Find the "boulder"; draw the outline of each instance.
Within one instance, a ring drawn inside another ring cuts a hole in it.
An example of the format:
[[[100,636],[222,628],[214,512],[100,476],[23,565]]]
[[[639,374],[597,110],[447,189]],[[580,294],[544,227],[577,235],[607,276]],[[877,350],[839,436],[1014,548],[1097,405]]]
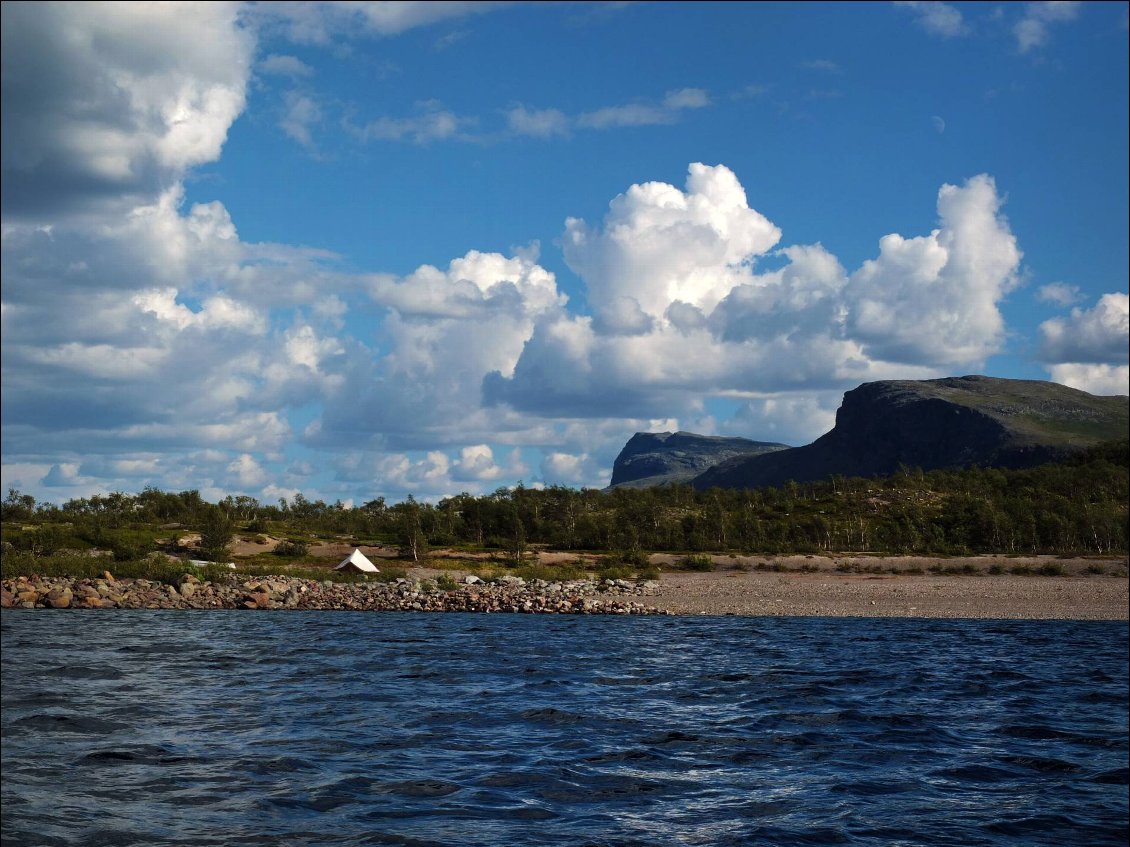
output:
[[[45,601],[48,607],[58,609],[65,609],[71,606],[73,598],[73,592],[67,587],[53,589],[48,592]]]

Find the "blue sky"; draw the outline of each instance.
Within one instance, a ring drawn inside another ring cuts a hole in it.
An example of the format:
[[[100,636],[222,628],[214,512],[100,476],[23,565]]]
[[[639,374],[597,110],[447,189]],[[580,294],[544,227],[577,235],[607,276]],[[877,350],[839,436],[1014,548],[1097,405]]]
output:
[[[869,380],[976,374],[1059,381],[1097,394],[1128,393],[1128,176],[1127,5],[1123,3],[407,3],[11,4],[3,5],[3,484],[50,501],[150,486],[261,498],[428,499],[513,485],[605,486],[616,453],[633,432],[679,429],[803,445],[829,429],[843,392]]]

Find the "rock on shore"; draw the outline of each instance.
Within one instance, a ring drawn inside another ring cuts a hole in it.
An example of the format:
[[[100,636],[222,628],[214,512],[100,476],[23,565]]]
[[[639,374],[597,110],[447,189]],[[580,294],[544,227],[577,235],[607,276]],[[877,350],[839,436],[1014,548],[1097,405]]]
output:
[[[239,579],[224,583],[203,582],[191,574],[183,574],[174,586],[143,579],[40,577],[20,577],[0,582],[0,605],[4,608],[43,609],[232,609],[255,610],[286,609],[368,611],[409,611],[580,614],[664,614],[659,609],[643,604],[641,597],[659,593],[658,582],[635,583],[623,580],[548,582],[507,576],[495,583],[476,582],[445,590],[428,580],[400,579],[392,583],[338,583],[279,576]]]

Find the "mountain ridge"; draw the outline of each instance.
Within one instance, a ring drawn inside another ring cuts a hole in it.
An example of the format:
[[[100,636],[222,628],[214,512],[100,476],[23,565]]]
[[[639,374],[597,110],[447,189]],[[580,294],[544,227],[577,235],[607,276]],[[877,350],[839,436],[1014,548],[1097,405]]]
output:
[[[664,484],[689,483],[704,471],[720,462],[790,448],[786,445],[773,442],[760,442],[738,437],[709,436],[679,431],[675,432],[649,433],[637,432],[631,437],[615,460],[609,488],[628,487],[646,487]]]
[[[729,440],[686,433],[635,433],[617,458],[611,485],[630,484],[632,488],[686,481],[698,488],[748,488],[814,481],[836,475],[870,477],[890,474],[905,466],[933,469],[970,466],[1022,468],[1059,460],[1088,447],[1110,440],[1125,439],[1130,428],[1130,399],[1126,395],[1098,396],[1052,382],[971,375],[930,380],[890,380],[865,383],[845,393],[833,429],[807,446],[793,447],[738,438],[730,440],[763,447],[756,451],[734,452],[741,444],[728,445],[711,454],[712,442]],[[693,462],[678,465],[678,457],[661,461],[648,456],[678,453],[677,445],[667,445],[676,436],[700,446]],[[690,480],[684,473],[695,463],[708,465]]]

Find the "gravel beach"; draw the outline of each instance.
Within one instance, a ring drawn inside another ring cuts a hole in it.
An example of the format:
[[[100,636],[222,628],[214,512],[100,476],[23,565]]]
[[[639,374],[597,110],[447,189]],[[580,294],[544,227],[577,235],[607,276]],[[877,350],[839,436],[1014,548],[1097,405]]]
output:
[[[686,615],[822,616],[1017,619],[1127,620],[1129,601],[1126,559],[1092,560],[1058,560],[1050,557],[1012,558],[983,557],[955,560],[914,559],[906,557],[869,557],[865,559],[810,559],[784,556],[771,564],[789,571],[743,570],[749,562],[706,573],[666,572],[661,575],[661,592],[650,601],[660,609]],[[1023,575],[1006,572],[1012,570],[1037,572],[1051,563],[1064,569],[1064,576]],[[929,569],[975,569],[975,574],[930,573]],[[1007,571],[1002,574],[991,574],[990,569]],[[870,572],[896,570],[901,573]],[[805,566],[815,570],[799,572]]]

